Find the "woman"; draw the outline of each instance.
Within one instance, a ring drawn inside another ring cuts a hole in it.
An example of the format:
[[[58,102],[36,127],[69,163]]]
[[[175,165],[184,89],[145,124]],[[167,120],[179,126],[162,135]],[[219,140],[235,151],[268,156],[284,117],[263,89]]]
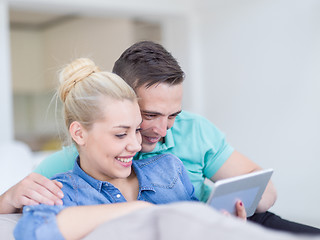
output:
[[[194,192],[194,188],[190,181],[181,161],[172,155],[162,155],[133,162],[132,158],[141,148],[140,125],[142,121],[135,93],[121,78],[114,74],[100,71],[91,60],[82,58],[74,61],[63,69],[60,75],[60,86],[58,92],[63,103],[65,124],[67,130],[79,153],[73,170],[55,176],[54,179],[64,184],[62,190],[64,194],[62,206],[52,206],[46,205],[28,206],[24,207],[24,213],[15,230],[15,239],[75,239],[83,237],[104,221],[109,220],[139,209],[148,207],[154,204],[161,204],[179,201],[197,201]]]

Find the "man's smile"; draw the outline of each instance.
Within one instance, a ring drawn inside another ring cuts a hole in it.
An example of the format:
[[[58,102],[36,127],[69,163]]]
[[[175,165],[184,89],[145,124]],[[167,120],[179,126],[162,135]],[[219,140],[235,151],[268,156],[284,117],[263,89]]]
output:
[[[148,140],[146,141],[153,144],[158,142],[161,138],[161,136],[154,137],[150,137],[148,136],[142,135],[143,139]]]

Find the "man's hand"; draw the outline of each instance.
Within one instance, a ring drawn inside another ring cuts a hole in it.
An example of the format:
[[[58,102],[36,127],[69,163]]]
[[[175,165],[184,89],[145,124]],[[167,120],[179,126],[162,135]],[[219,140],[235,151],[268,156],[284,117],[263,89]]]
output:
[[[18,183],[6,191],[0,198],[0,213],[10,213],[19,212],[24,205],[36,205],[41,203],[49,205],[62,205],[63,192],[61,191],[62,183],[54,180],[50,180],[43,176],[39,174],[35,173],[31,173],[26,177]]]

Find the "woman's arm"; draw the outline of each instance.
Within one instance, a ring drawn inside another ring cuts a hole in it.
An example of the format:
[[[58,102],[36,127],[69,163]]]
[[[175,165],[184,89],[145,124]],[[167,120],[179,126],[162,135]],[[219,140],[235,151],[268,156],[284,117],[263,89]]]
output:
[[[86,235],[92,231],[98,226],[104,222],[124,215],[139,209],[145,208],[153,204],[147,202],[141,201],[133,201],[129,202],[103,205],[85,206],[70,207],[63,210],[57,215],[57,224],[60,231],[65,238],[66,239],[78,239],[82,238]]]
[[[15,227],[14,234],[16,240],[43,239],[51,240],[66,239],[80,239],[92,231],[103,222],[119,217],[139,209],[145,208],[152,205],[150,203],[142,201],[133,201],[131,202],[109,204],[94,205],[78,206],[50,206],[46,205],[26,206],[23,210],[23,215]]]

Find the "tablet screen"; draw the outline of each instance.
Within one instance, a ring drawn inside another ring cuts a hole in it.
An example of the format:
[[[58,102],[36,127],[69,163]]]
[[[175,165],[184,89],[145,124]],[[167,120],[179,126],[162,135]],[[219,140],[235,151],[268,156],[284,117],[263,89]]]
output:
[[[221,180],[216,182],[215,185],[207,202],[208,204],[218,210],[224,210],[234,215],[236,214],[236,210],[235,205],[238,200],[242,201],[245,207],[247,213],[247,217],[253,215],[255,211],[263,193],[271,177],[273,170],[271,169],[267,169],[231,178]]]

